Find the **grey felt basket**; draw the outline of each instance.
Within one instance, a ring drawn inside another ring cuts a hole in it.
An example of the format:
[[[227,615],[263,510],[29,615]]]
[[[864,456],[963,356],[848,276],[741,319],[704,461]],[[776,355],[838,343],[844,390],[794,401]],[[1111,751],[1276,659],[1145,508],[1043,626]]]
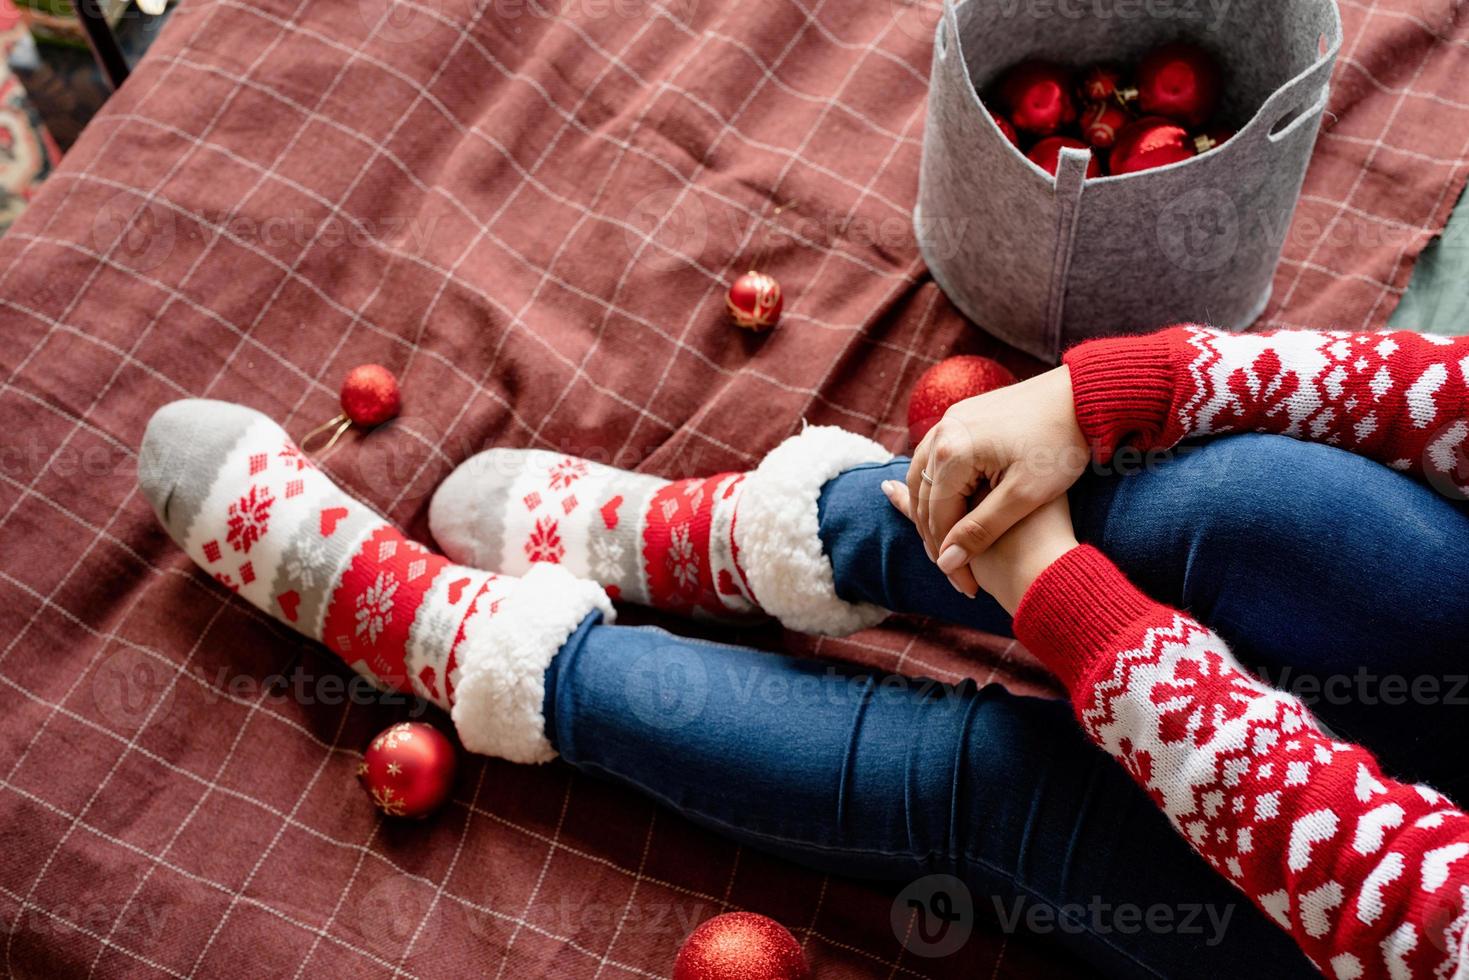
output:
[[[936,34],[915,228],[920,247],[937,283],[974,323],[1013,346],[1053,363],[1069,345],[1087,338],[1143,330],[1184,321],[1204,321],[1226,329],[1242,330],[1262,313],[1326,102],[1329,78],[1342,38],[1336,0],[1230,0],[1173,4],[1047,3],[1031,0],[946,0]],[[1105,61],[1135,62],[1150,48],[1180,38],[1195,39],[1218,57],[1226,74],[1219,119],[1239,132],[1219,148],[1181,163],[1129,175],[1084,180],[1088,151],[1064,150],[1055,178],[1028,161],[1001,133],[978,96],[1005,68],[1027,57],[1044,58],[1076,66]]]

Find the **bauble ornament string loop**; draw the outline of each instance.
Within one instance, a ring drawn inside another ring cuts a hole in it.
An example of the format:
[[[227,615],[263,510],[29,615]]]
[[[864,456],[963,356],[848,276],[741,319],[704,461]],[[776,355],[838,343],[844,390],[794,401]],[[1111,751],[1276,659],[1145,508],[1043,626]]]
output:
[[[325,453],[333,447],[345,431],[354,424],[370,428],[396,417],[401,410],[401,394],[397,378],[386,368],[377,364],[365,364],[352,369],[345,378],[339,396],[342,412],[305,435],[298,444],[303,452],[312,452],[311,443],[324,433],[331,431],[330,437],[319,451]]]

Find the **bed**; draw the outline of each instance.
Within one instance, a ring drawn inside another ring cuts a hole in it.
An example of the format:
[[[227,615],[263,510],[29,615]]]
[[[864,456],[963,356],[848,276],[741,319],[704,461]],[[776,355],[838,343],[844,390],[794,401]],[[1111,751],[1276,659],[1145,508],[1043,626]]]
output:
[[[249,403],[300,435],[335,414],[339,379],[357,363],[382,362],[402,378],[406,413],[388,428],[347,438],[323,458],[334,479],[424,541],[430,492],[458,461],[488,445],[547,446],[675,477],[747,466],[804,420],[846,426],[903,450],[905,394],[919,372],[951,351],[993,354],[1018,371],[1034,368],[961,320],[926,273],[911,234],[934,6],[931,2],[583,0],[545,10],[529,0],[188,0],[0,246],[0,360],[4,430],[0,491],[0,804],[8,855],[0,865],[3,972],[17,977],[296,976],[668,977],[681,938],[703,917],[739,907],[772,915],[794,930],[821,980],[1084,974],[1042,943],[981,928],[957,955],[928,960],[906,951],[891,923],[893,890],[805,871],[730,845],[629,792],[555,764],[531,768],[466,758],[451,803],[426,823],[382,822],[352,778],[366,740],[410,709],[354,704],[289,679],[341,674],[340,664],[212,585],[166,538],[135,486],[136,451],[147,416],[175,397],[206,396]],[[1328,115],[1262,326],[1382,327],[1406,286],[1416,255],[1441,228],[1469,173],[1469,27],[1445,0],[1342,1],[1347,36]],[[1054,692],[1032,659],[1013,642],[901,619],[839,642],[753,630],[748,643],[916,674]],[[787,299],[781,328],[763,337],[731,329],[722,310],[727,282],[753,265],[779,276]]]

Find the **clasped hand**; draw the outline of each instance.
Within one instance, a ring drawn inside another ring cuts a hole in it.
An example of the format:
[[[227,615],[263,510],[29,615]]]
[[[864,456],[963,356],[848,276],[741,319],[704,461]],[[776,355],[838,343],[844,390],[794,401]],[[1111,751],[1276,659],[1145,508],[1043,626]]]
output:
[[[891,503],[914,523],[930,556],[958,590],[972,598],[982,588],[1013,613],[1029,583],[1056,559],[1076,545],[1065,494],[1085,470],[1091,454],[1075,415],[1069,370],[1063,366],[1016,384],[954,404],[915,449],[905,485],[892,480],[882,486]]]

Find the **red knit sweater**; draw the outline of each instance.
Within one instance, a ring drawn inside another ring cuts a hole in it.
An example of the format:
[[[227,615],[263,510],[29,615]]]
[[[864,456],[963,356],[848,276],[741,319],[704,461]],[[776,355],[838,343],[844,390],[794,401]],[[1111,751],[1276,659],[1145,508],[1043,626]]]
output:
[[[1469,978],[1469,816],[1431,788],[1398,783],[1383,774],[1368,751],[1325,735],[1298,699],[1265,686],[1241,668],[1221,639],[1186,615],[1146,599],[1102,554],[1084,545],[1065,555],[1035,581],[1016,614],[1016,634],[1065,681],[1087,734],[1125,765],[1195,848],[1291,934],[1323,973],[1333,978]],[[1148,337],[1088,342],[1068,354],[1079,422],[1104,461],[1125,444],[1157,449],[1191,436],[1237,431],[1273,432],[1337,444],[1423,476],[1445,490],[1464,487],[1469,469],[1461,464],[1469,435],[1469,342],[1401,333],[1355,334],[1299,332],[1238,336],[1183,326]]]

